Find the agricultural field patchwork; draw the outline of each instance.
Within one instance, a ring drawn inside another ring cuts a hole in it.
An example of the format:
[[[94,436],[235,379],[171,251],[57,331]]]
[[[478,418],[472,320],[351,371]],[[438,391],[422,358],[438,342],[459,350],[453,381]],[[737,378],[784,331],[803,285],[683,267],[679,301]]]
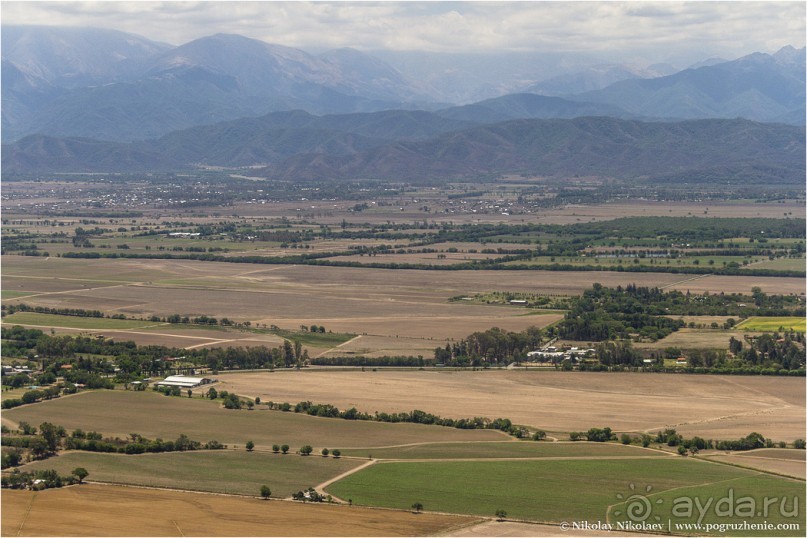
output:
[[[581,521],[617,521],[626,519],[620,501],[627,498],[637,487],[652,502],[650,509],[666,524],[670,519],[672,500],[687,493],[691,495],[726,496],[730,490],[735,498],[751,495],[757,497],[760,490],[777,497],[803,500],[803,482],[763,476],[752,471],[680,458],[664,458],[648,460],[623,460],[487,462],[377,463],[328,486],[327,491],[341,498],[351,498],[356,504],[406,508],[416,501],[431,510],[480,515],[494,514],[498,510],[506,510],[508,517],[544,522]],[[771,512],[770,520],[776,522],[798,522],[799,518]],[[690,522],[691,518],[676,518],[676,522]],[[519,495],[513,495],[514,483],[519,489]]]
[[[82,486],[37,492],[25,491],[5,491],[2,496],[2,535],[7,536],[18,534],[32,536],[171,536],[181,535],[196,536],[310,536],[326,533],[330,536],[422,536],[437,534],[474,523],[478,519],[461,516],[382,511],[356,507],[328,505],[316,505],[228,496],[103,485],[87,484]]]
[[[153,204],[117,215],[83,203],[80,187],[117,196],[153,197],[154,187],[199,191],[208,180],[134,180],[124,193],[106,182],[21,182],[10,185],[18,205],[5,223],[2,284],[4,364],[49,370],[45,374],[11,374],[3,392],[4,466],[34,473],[89,471],[88,483],[47,491],[3,491],[3,535],[393,536],[398,535],[557,535],[564,521],[591,521],[615,526],[635,516],[631,498],[651,507],[641,522],[663,523],[676,534],[796,535],[800,533],[671,529],[671,524],[697,524],[699,516],[672,513],[679,498],[778,500],[765,517],[772,523],[792,523],[793,499],[804,505],[804,451],[795,447],[806,437],[803,379],[804,198],[697,199],[689,192],[679,201],[632,200],[589,177],[569,186],[526,177],[438,187],[345,185],[346,193],[317,181],[317,196],[286,183],[272,184],[275,201],[260,204],[244,195],[258,184],[226,175],[243,190],[223,207],[210,200],[186,209]],[[75,429],[125,453],[137,437],[169,443],[183,436],[224,449],[128,454],[75,450]],[[735,441],[757,431],[775,449],[678,451],[655,435],[669,429],[691,440]],[[192,371],[217,381],[169,396],[138,384]],[[74,196],[87,214],[51,215],[59,199],[42,187]],[[402,422],[470,419],[462,425],[513,424],[505,429],[468,429]],[[54,454],[35,452],[46,440],[46,422],[66,429]],[[334,504],[290,501],[288,497],[308,487],[335,498]],[[606,426],[615,433],[610,442],[570,441]],[[740,520],[710,510],[699,522],[713,525]],[[35,382],[43,392],[63,384],[60,396],[29,394]],[[579,354],[555,360],[532,352],[538,350]],[[751,361],[753,341],[768,346]],[[271,500],[258,499],[262,485],[271,487]],[[273,445],[287,445],[289,454],[277,454]],[[83,390],[91,384],[115,390]],[[780,328],[793,333],[773,340]],[[296,454],[308,444],[311,456]]]

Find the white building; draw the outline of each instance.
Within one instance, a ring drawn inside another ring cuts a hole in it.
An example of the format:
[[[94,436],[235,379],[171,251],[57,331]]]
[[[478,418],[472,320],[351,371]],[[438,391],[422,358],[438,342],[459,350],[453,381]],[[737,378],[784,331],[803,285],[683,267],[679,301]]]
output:
[[[194,388],[203,385],[214,383],[215,379],[200,377],[194,377],[179,375],[173,375],[167,377],[162,381],[155,383],[156,386],[161,386],[183,388]]]

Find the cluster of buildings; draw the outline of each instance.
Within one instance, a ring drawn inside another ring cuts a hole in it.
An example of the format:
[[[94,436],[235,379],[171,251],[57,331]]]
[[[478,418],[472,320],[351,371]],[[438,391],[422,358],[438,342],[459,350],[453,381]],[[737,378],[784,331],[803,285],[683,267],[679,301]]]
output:
[[[527,355],[528,359],[537,360],[543,362],[550,362],[557,363],[565,360],[580,361],[581,359],[594,357],[597,351],[592,348],[571,347],[565,350],[561,350],[554,346],[546,346],[540,350],[528,352]]]

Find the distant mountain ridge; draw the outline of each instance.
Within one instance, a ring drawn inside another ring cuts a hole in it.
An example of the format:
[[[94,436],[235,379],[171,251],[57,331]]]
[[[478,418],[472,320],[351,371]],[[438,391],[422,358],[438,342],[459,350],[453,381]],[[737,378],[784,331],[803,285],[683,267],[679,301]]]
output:
[[[805,124],[805,48],[784,47],[773,55],[756,53],[731,61],[685,70],[669,76],[650,79],[635,79],[618,82],[600,90],[582,93],[566,98],[617,106],[629,112],[647,117],[690,119],[709,117],[720,118],[741,117],[757,121],[777,122],[799,125]]]
[[[299,155],[266,169],[266,176],[284,179],[314,179],[366,177],[415,181],[488,177],[506,173],[520,173],[553,177],[595,176],[617,178],[650,179],[664,177],[677,182],[684,182],[688,176],[730,179],[745,182],[802,184],[805,171],[804,150],[805,134],[802,128],[740,120],[697,120],[673,123],[628,121],[602,117],[584,117],[575,119],[515,120],[443,134],[424,142],[404,142],[372,149],[349,156]]]
[[[25,42],[33,49],[51,50],[34,42],[36,35],[45,44],[60,40],[68,41],[69,57],[87,55],[87,64],[93,59],[82,39],[75,38],[72,43],[64,32],[40,27],[7,32],[4,26],[3,66],[21,82],[31,79],[28,84],[16,83],[14,92],[3,89],[3,138],[10,141],[31,133],[122,141],[152,138],[186,127],[249,116],[257,116],[278,110],[304,109],[314,113],[342,113],[400,108],[418,108],[431,99],[390,66],[359,51],[347,50],[332,51],[317,57],[300,50],[234,35],[222,34],[201,38],[177,47],[143,44],[150,52],[129,57],[124,54],[118,63],[105,56],[98,61],[95,71],[79,61],[72,67],[98,83],[90,86],[59,86],[66,75],[52,76],[53,80],[31,78],[43,72],[50,73],[60,57],[49,60],[46,53],[28,54]],[[103,36],[110,50],[125,50],[132,37],[121,32],[105,31]],[[26,93],[36,97],[36,84],[40,79],[55,89],[32,104]],[[21,42],[13,42],[14,36],[20,36]]]
[[[455,130],[445,130],[444,119],[432,113],[401,111],[321,117],[298,111],[186,130],[153,141],[130,143],[101,142],[84,139],[57,139],[36,134],[2,148],[2,166],[5,173],[104,172],[125,172],[190,169],[199,164],[227,166],[267,166],[250,174],[296,181],[374,178],[430,183],[453,179],[474,179],[502,174],[524,174],[554,177],[592,176],[647,181],[684,182],[732,181],[736,183],[803,184],[805,132],[803,128],[738,120],[698,120],[670,123],[587,117],[571,119],[522,119],[484,125],[454,124]],[[389,125],[398,126],[409,123],[408,130],[389,131]]]
[[[744,117],[760,121],[804,125],[804,50],[786,47],[775,54],[754,54],[730,62],[704,61],[703,66],[662,77],[621,80],[601,89],[609,81],[632,76],[649,77],[670,72],[673,67],[659,64],[642,69],[616,65],[582,68],[578,59],[570,64],[578,75],[559,75],[538,83],[530,83],[541,69],[530,69],[530,56],[519,56],[505,82],[499,80],[509,69],[493,57],[477,58],[484,70],[474,77],[461,76],[444,55],[431,67],[426,52],[408,59],[431,73],[421,78],[407,77],[390,63],[354,49],[338,49],[315,55],[300,50],[230,34],[213,34],[176,47],[114,30],[33,26],[4,26],[2,32],[2,141],[13,141],[35,133],[59,137],[81,137],[99,140],[126,141],[154,139],[180,129],[298,109],[319,115],[392,110],[441,110],[443,118],[484,123],[521,118],[567,118],[591,115],[662,120],[714,117]],[[538,93],[552,93],[558,100],[528,101],[522,96],[500,101],[492,99],[458,108],[442,101],[445,95],[500,95],[517,86]],[[554,54],[542,61],[556,71],[566,64],[563,55]],[[463,55],[463,66],[472,65],[473,58]],[[467,87],[452,89],[455,84],[474,84],[476,89]],[[389,54],[391,61],[405,56]]]

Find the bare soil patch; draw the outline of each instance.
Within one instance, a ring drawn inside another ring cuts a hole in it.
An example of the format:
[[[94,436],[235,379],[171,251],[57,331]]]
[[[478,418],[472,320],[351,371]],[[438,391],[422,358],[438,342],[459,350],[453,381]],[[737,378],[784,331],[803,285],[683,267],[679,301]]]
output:
[[[800,461],[785,459],[775,459],[764,457],[756,457],[750,454],[733,453],[729,455],[716,454],[708,456],[708,460],[720,461],[746,467],[803,479],[807,478],[807,472],[804,461]]]
[[[777,440],[791,440],[805,436],[805,386],[802,378],[676,375],[670,374],[533,371],[329,371],[317,371],[223,374],[219,376],[223,387],[241,394],[260,397],[265,400],[297,402],[303,400],[332,404],[342,408],[354,407],[364,411],[398,412],[419,409],[440,415],[457,418],[473,416],[508,417],[514,422],[550,431],[565,432],[608,426],[615,430],[636,432],[671,427],[688,436],[696,434],[706,438],[735,439],[754,431]]]
[[[86,484],[81,486],[35,492],[25,491],[4,491],[2,497],[2,535],[7,536],[322,536],[424,536],[447,531],[476,519],[467,517],[424,513],[418,515],[400,511],[380,510],[346,506],[302,504],[282,501],[264,501],[260,499],[160,490]]]
[[[634,346],[639,349],[646,349],[661,350],[670,347],[678,348],[682,350],[712,348],[725,350],[728,348],[730,337],[743,341],[743,331],[734,331],[714,329],[691,329],[685,328],[674,332],[662,339],[655,342],[639,343]]]

